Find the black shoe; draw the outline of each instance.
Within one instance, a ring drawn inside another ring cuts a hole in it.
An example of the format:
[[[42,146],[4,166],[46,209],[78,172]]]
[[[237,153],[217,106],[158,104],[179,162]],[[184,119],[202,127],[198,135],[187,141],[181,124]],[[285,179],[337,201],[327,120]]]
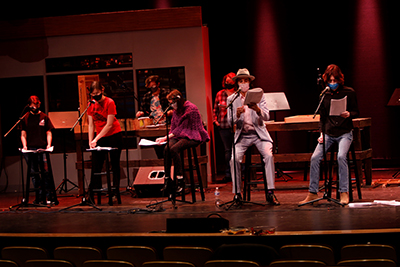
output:
[[[272,193],[268,193],[266,198],[268,203],[272,205],[278,206],[279,204],[280,206],[280,202],[277,199],[275,195]]]
[[[32,204],[42,206],[42,205],[45,206],[46,205],[46,201],[39,199],[35,199],[32,203]]]
[[[159,191],[164,192],[165,192],[170,188],[171,188],[172,179],[170,178],[165,178],[164,181],[164,185],[162,189]]]

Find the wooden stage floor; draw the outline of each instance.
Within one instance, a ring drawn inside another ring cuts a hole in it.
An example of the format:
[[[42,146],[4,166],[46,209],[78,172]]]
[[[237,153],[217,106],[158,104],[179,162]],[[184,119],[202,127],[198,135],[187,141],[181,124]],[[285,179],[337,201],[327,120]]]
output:
[[[177,203],[177,209],[173,209],[170,201],[156,207],[154,210],[147,209],[146,205],[166,198],[135,198],[128,193],[122,194],[122,204],[109,206],[105,197],[102,199],[101,212],[89,206],[80,206],[63,211],[61,209],[81,202],[81,198],[74,196],[59,195],[60,205],[49,208],[21,208],[17,210],[9,210],[10,206],[21,202],[21,194],[9,193],[0,195],[0,235],[98,235],[138,235],[152,233],[164,233],[166,229],[166,218],[204,218],[213,213],[217,213],[229,221],[230,227],[254,227],[262,229],[276,229],[275,235],[288,235],[332,233],[353,233],[400,232],[400,211],[396,206],[377,205],[354,208],[350,207],[341,207],[334,203],[323,200],[317,204],[298,207],[297,203],[305,198],[307,194],[308,182],[302,181],[302,172],[289,172],[294,177],[286,182],[281,179],[276,180],[276,195],[281,204],[280,206],[262,206],[250,204],[246,204],[239,208],[233,207],[229,210],[218,208],[214,205],[214,187],[221,187],[221,200],[226,201],[232,200],[231,183],[210,184],[206,192],[206,200],[201,202],[199,193],[195,204],[189,204]],[[400,200],[400,188],[397,184],[385,187],[362,187],[362,200],[358,200],[355,193],[356,203],[378,200]],[[391,179],[393,174],[396,170],[373,170],[373,181],[380,179]],[[264,191],[254,187],[252,194],[252,201],[265,203]],[[187,199],[191,198],[188,193]]]

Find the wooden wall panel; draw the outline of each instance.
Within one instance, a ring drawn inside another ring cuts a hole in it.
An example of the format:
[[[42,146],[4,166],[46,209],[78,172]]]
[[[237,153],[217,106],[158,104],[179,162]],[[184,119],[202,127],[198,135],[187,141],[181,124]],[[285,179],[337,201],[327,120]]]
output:
[[[0,21],[0,40],[7,40],[27,38],[36,38],[85,34],[102,33],[132,31],[189,27],[198,27],[202,26],[201,7],[184,7],[180,8],[145,10],[117,12],[94,14],[39,18],[25,20],[11,21]]]

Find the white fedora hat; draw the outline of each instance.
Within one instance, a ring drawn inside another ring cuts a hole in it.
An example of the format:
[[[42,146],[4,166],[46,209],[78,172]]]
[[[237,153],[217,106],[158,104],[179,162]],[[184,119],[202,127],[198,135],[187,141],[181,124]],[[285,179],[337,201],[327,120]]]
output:
[[[236,79],[241,78],[249,78],[251,82],[252,81],[256,78],[255,77],[251,75],[250,74],[247,68],[242,68],[244,69],[239,69],[235,77],[232,78],[233,81],[236,81]]]

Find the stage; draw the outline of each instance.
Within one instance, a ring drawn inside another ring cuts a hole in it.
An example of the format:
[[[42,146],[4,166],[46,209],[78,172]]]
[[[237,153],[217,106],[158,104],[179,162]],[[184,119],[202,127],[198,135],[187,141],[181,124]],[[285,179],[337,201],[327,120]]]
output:
[[[104,249],[112,245],[143,244],[162,248],[170,244],[217,246],[224,243],[239,242],[255,242],[267,243],[276,247],[290,243],[322,243],[340,247],[344,244],[369,242],[391,243],[400,235],[400,221],[398,208],[394,206],[376,205],[353,208],[348,206],[343,207],[323,199],[317,204],[298,207],[297,203],[306,197],[308,181],[303,181],[303,172],[289,172],[294,177],[286,182],[281,179],[276,180],[276,195],[281,204],[280,206],[245,204],[239,208],[233,206],[229,211],[214,205],[214,190],[216,186],[220,187],[222,201],[232,201],[231,183],[210,184],[205,193],[206,200],[201,202],[199,192],[195,204],[177,203],[176,210],[169,201],[152,209],[145,208],[149,204],[166,198],[133,198],[129,192],[122,195],[122,204],[107,205],[107,197],[102,197],[101,212],[89,206],[80,206],[63,211],[59,210],[81,202],[81,198],[76,196],[77,190],[71,191],[73,196],[59,195],[59,205],[48,208],[23,208],[10,210],[9,206],[20,203],[22,195],[14,193],[0,194],[0,240],[5,244],[43,245],[50,250],[58,245],[95,245]],[[229,221],[229,226],[236,228],[252,228],[276,231],[273,233],[257,236],[247,233],[236,235],[221,233],[197,233],[195,229],[190,233],[166,233],[166,218],[204,218],[213,213],[217,213]],[[354,194],[356,203],[378,200],[399,200],[400,190],[397,184],[385,187],[379,186],[362,187],[362,200],[357,199],[357,193]],[[382,179],[391,179],[396,170],[373,170],[373,182]],[[254,188],[251,194],[253,202],[266,203],[262,185],[257,186],[261,188]],[[191,199],[189,193],[186,199]]]

